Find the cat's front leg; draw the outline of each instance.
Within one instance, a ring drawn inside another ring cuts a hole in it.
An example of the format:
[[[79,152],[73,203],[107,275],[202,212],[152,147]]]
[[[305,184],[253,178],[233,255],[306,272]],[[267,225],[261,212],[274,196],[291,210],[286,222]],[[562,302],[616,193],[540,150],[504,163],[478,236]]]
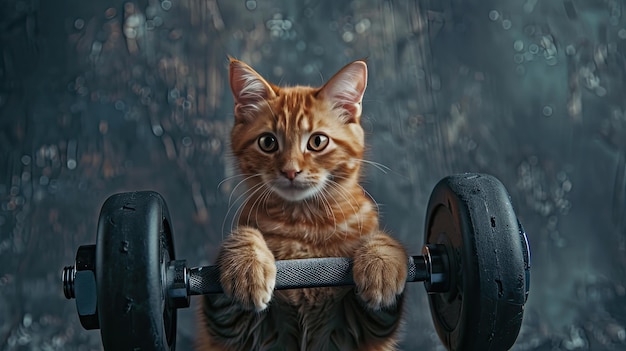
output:
[[[255,228],[244,226],[239,226],[231,234],[223,243],[217,260],[220,271],[220,281],[226,295],[230,296],[244,308],[262,311],[266,309],[272,297],[276,279],[276,271],[275,258],[266,243],[261,232]]]
[[[404,291],[408,270],[407,254],[401,244],[384,232],[378,232],[362,238],[360,247],[355,251],[353,273],[357,292],[362,301],[372,310],[377,310],[394,306],[398,297]]]

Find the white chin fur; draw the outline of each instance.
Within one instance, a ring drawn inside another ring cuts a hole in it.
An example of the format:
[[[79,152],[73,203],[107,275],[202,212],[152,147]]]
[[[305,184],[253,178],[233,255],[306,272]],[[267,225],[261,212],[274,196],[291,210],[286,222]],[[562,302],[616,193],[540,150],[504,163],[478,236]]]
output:
[[[274,192],[284,199],[291,202],[295,202],[304,200],[313,196],[318,192],[318,187],[310,187],[305,189],[291,188],[282,188],[274,187],[273,190]]]
[[[305,200],[315,195],[323,189],[325,183],[325,179],[324,181],[314,185],[304,187],[302,186],[292,186],[291,182],[287,183],[277,184],[271,188],[276,194],[287,201],[294,202]]]

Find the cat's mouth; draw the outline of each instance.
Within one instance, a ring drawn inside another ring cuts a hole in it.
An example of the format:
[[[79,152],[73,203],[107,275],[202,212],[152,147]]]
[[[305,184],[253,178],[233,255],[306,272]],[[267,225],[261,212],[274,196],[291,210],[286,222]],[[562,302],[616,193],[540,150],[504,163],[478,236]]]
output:
[[[313,196],[321,190],[322,184],[312,182],[302,181],[294,181],[283,180],[274,182],[272,189],[275,193],[284,199],[292,202],[304,200]]]

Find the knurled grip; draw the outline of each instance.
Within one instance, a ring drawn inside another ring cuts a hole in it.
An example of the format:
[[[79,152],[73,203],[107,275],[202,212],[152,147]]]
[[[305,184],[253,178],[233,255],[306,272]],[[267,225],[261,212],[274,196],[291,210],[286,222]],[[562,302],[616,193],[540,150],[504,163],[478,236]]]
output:
[[[332,257],[328,258],[317,258],[276,261],[277,272],[275,290],[285,289],[340,286],[354,285],[353,274],[353,262],[351,258]],[[200,295],[216,293],[223,293],[219,280],[219,270],[217,266],[207,266],[188,269],[189,279],[189,295]],[[423,256],[408,257],[408,269],[407,282],[423,281],[429,278]]]

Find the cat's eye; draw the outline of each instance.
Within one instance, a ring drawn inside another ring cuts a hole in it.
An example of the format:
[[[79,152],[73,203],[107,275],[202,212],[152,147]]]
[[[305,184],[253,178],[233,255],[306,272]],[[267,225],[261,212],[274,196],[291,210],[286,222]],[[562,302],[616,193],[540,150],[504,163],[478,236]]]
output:
[[[261,135],[258,140],[258,144],[261,150],[268,153],[274,152],[278,150],[278,142],[275,136],[269,133],[268,133]]]
[[[307,147],[309,150],[318,152],[323,150],[327,147],[329,143],[329,139],[326,135],[322,134],[313,134],[310,138],[308,142]]]

